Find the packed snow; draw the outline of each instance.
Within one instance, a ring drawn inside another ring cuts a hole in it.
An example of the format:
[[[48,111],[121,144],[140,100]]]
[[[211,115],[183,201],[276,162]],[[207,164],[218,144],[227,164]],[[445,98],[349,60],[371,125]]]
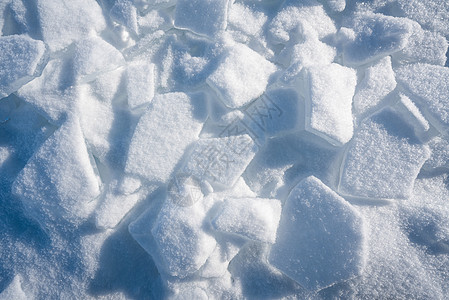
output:
[[[443,0],[352,0],[1,0],[0,13],[0,299],[445,299],[449,294],[449,3]]]

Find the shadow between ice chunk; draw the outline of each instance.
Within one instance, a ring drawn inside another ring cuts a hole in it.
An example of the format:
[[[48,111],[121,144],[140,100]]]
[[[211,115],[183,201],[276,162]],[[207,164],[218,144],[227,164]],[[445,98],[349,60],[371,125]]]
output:
[[[133,238],[128,231],[128,227],[129,223],[138,217],[150,204],[155,194],[160,193],[160,188],[143,201],[137,204],[119,224],[115,229],[115,232],[107,238],[102,247],[99,258],[99,267],[94,277],[89,284],[88,293],[95,297],[106,295],[116,292],[122,292],[128,299],[152,299],[159,298],[160,294],[160,280],[158,271],[152,258]]]

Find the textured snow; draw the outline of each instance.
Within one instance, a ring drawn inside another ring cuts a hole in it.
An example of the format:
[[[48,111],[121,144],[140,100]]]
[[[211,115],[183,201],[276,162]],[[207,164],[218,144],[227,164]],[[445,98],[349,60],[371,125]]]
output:
[[[0,10],[0,299],[445,299],[449,293],[449,107],[448,70],[449,6],[445,0],[301,0],[2,0]]]

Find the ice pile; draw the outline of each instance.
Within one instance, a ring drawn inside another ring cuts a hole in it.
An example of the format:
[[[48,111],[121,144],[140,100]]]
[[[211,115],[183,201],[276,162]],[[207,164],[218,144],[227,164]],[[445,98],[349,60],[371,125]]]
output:
[[[229,299],[442,298],[449,294],[449,185],[449,71],[448,67],[449,7],[446,1],[244,0],[34,0],[5,0],[0,3],[0,199],[0,299],[161,299]]]

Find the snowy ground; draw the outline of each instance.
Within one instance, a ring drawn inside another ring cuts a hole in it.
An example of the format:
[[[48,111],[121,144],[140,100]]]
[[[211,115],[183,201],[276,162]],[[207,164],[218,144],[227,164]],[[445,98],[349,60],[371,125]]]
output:
[[[449,2],[442,0],[164,0],[0,0],[0,299],[445,299],[449,294],[449,72],[448,64]]]

